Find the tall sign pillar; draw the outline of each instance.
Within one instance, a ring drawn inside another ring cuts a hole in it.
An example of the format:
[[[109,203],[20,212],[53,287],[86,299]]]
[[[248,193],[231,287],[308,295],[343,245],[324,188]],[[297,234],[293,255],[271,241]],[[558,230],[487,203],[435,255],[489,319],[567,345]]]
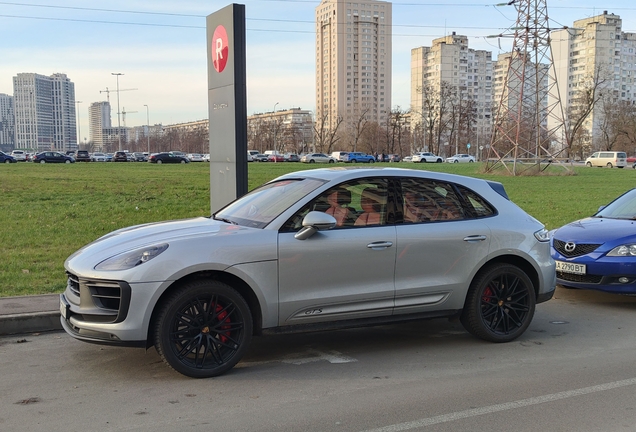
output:
[[[245,5],[232,4],[206,17],[207,40],[209,123],[210,185],[211,213],[215,212],[233,200],[247,193],[247,111],[246,78],[245,19]]]

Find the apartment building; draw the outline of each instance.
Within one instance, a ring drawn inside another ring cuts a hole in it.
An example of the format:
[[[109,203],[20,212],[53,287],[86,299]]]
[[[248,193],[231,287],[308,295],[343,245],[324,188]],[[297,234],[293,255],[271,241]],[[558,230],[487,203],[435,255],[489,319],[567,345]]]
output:
[[[0,93],[0,151],[9,152],[15,149],[15,127],[14,110],[13,97],[9,95]]]
[[[105,151],[104,129],[109,130],[112,128],[111,117],[111,107],[109,101],[102,101],[100,102],[95,102],[91,103],[88,109],[89,121],[89,139],[96,151]]]
[[[599,15],[575,21],[570,28],[553,32],[551,45],[555,68],[554,76],[550,78],[556,80],[559,96],[565,112],[576,106],[579,91],[599,79],[602,83],[598,89],[602,92],[610,92],[613,101],[625,101],[634,103],[636,99],[636,34],[623,32],[621,16],[605,11]],[[602,122],[601,104],[597,104],[591,114],[586,120],[583,127],[585,132],[583,139],[589,150],[595,150],[598,146],[597,141],[601,133],[599,129]]]
[[[291,108],[272,112],[254,114],[248,117],[248,145],[250,149],[256,149],[262,152],[269,150],[275,150],[281,153],[299,153],[313,151],[313,120],[311,111],[298,108]]]
[[[435,39],[430,47],[423,46],[411,50],[411,110],[413,117],[410,122],[413,128],[423,128],[427,132],[420,137],[421,143],[415,146],[424,150],[439,151],[428,146],[425,140],[433,138],[433,130],[439,126],[440,112],[449,109],[450,100],[448,96],[442,102],[439,96],[450,90],[453,94],[454,104],[461,104],[472,111],[470,131],[465,131],[462,139],[466,141],[470,140],[477,145],[487,142],[490,137],[492,116],[492,76],[493,72],[492,55],[490,51],[469,49],[467,36],[453,34]],[[441,107],[446,102],[446,108]]]
[[[14,99],[15,129],[15,147],[36,152],[47,150],[54,150],[65,151],[77,148],[76,115],[74,85],[65,74],[55,74],[51,76],[46,76],[34,73],[20,73],[13,77]]]
[[[344,129],[353,127],[362,116],[369,121],[385,125],[391,110],[392,53],[392,3],[370,0],[323,0],[315,10],[316,22],[316,120],[327,118],[327,124],[330,129],[334,128],[341,117]]]

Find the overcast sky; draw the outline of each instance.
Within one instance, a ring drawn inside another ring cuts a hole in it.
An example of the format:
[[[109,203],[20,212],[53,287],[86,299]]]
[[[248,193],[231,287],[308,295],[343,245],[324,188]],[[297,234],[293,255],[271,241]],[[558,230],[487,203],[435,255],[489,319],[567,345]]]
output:
[[[207,118],[207,74],[205,17],[231,3],[212,0],[90,0],[20,0],[11,2],[0,1],[0,93],[13,94],[12,76],[24,72],[44,74],[65,73],[74,83],[79,109],[81,136],[88,137],[88,107],[91,102],[106,100],[106,88],[112,91],[110,98],[113,109],[113,124],[117,125],[116,78],[112,73],[122,73],[119,79],[121,111],[127,111],[126,126],[146,125],[147,105],[151,124],[171,124]],[[297,107],[314,111],[315,53],[314,17],[319,1],[301,0],[248,0],[246,4],[248,114],[271,111],[277,102],[277,109]],[[433,39],[455,32],[469,37],[469,48],[492,50],[494,57],[511,49],[512,38],[488,38],[514,26],[517,16],[515,7],[480,1],[404,0],[393,3],[393,59],[392,106],[408,109],[410,102],[410,52],[412,48],[431,45]],[[572,25],[574,20],[601,14],[604,10],[622,16],[624,32],[636,32],[636,3],[630,0],[612,0],[601,2],[582,0],[550,0],[547,4],[552,28]]]

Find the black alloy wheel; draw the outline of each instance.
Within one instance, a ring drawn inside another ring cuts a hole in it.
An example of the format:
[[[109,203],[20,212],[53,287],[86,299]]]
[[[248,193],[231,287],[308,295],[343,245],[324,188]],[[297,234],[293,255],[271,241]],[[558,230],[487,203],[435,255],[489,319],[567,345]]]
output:
[[[471,284],[461,317],[461,321],[466,330],[472,334],[482,339],[493,342],[508,342],[515,339],[525,332],[533,317],[536,303],[536,297],[532,282],[525,272],[518,267],[510,264],[501,263],[489,266],[479,272]]]
[[[159,354],[166,363],[178,372],[193,378],[203,378],[221,375],[236,365],[247,349],[252,336],[252,319],[248,305],[238,292],[226,284],[212,280],[201,280],[186,284],[173,293],[163,304],[156,319],[154,328],[155,346]]]

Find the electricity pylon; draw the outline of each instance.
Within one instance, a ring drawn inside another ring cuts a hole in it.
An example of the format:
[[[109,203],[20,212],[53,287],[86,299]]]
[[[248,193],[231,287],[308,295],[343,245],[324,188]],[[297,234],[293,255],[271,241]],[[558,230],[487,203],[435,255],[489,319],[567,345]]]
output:
[[[559,141],[560,130],[563,126],[563,111],[559,97],[556,80],[549,77],[556,77],[550,46],[550,29],[547,8],[547,0],[513,0],[503,5],[513,5],[517,9],[518,15],[514,31],[513,46],[507,57],[508,62],[507,71],[503,78],[504,83],[495,113],[492,136],[488,151],[486,170],[491,172],[495,167],[502,166],[513,176],[532,167],[538,172],[554,162],[567,167],[554,159],[562,151],[563,146]],[[502,34],[493,37],[510,36]],[[553,128],[548,130],[548,123]]]

